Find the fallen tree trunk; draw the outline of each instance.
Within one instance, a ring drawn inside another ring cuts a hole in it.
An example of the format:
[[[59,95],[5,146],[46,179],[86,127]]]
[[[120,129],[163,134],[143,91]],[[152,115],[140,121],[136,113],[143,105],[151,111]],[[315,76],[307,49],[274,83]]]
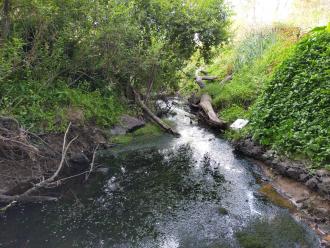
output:
[[[143,110],[148,116],[148,117],[161,127],[164,131],[171,134],[176,136],[180,136],[180,134],[173,129],[167,124],[164,122],[151,111],[141,99],[141,97],[139,93],[132,87],[132,90],[134,94],[136,102]]]
[[[220,82],[220,84],[224,84],[231,80],[232,80],[233,76],[232,74],[228,75]]]
[[[201,97],[201,99],[199,105],[206,115],[207,117],[206,121],[212,126],[222,128],[220,129],[225,129],[227,128],[227,124],[223,121],[219,119],[212,106],[211,101],[212,103],[212,98],[207,94],[203,94]]]
[[[219,119],[212,106],[212,98],[207,94],[203,94],[200,100],[198,105],[194,102],[190,102],[190,105],[195,108],[197,105],[203,112],[204,113],[199,112],[199,115],[208,125],[222,129],[226,129],[227,128],[227,124],[223,121]],[[217,76],[200,76],[199,73],[203,73],[206,74],[206,73],[202,68],[198,68],[195,73],[196,78],[196,82],[200,87],[202,90],[205,86],[205,84],[203,80],[209,80],[211,81],[217,79]],[[196,98],[194,95],[192,98]],[[193,101],[193,99],[190,100]]]
[[[217,76],[202,76],[202,78],[201,76],[202,80],[206,80],[210,81],[214,80],[218,78]]]
[[[4,203],[13,203],[17,202],[32,203],[48,201],[58,201],[58,199],[57,197],[45,196],[38,196],[20,195],[16,195],[12,196],[6,195],[0,195],[0,202]],[[9,207],[4,207],[3,210],[5,210]],[[11,205],[13,204],[9,204]]]

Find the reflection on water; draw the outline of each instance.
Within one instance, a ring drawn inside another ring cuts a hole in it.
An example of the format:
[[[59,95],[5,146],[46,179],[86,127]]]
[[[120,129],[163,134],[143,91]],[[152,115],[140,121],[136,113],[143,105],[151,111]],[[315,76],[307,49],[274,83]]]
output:
[[[181,136],[179,139],[167,136],[160,138],[140,141],[125,147],[119,147],[100,155],[104,165],[110,168],[107,175],[93,177],[91,182],[82,188],[74,189],[70,200],[66,200],[54,205],[30,206],[23,206],[10,210],[6,215],[1,217],[0,247],[162,247],[166,248],[189,247],[264,247],[266,246],[249,246],[256,240],[274,245],[269,247],[318,247],[318,243],[314,236],[304,227],[295,222],[285,210],[254,197],[259,187],[256,183],[250,165],[245,161],[235,157],[230,146],[211,132],[200,127],[192,121],[192,117],[178,102],[175,107],[176,115],[170,118],[176,123]],[[282,236],[280,231],[287,227],[294,231]],[[259,233],[263,229],[268,231]]]

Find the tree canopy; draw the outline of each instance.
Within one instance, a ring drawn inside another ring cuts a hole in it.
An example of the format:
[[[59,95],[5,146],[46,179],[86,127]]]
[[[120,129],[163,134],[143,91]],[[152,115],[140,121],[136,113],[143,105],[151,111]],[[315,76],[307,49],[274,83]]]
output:
[[[59,105],[68,104],[72,99],[61,99],[59,92],[64,92],[63,88],[68,89],[79,89],[86,92],[94,92],[106,98],[114,92],[127,95],[127,85],[134,85],[141,93],[149,95],[152,90],[176,89],[177,85],[177,73],[196,50],[200,49],[205,58],[210,56],[211,47],[225,42],[228,37],[227,29],[230,23],[229,12],[223,0],[187,0],[183,1],[153,0],[32,0],[4,0],[1,7],[0,72],[0,106],[2,110],[10,108],[11,113],[15,114],[13,106],[18,107],[23,104],[24,108],[42,100],[41,106],[55,104],[44,102],[56,100]],[[198,46],[194,40],[197,35],[204,45]],[[16,114],[21,115],[29,110],[21,110]],[[35,99],[26,96],[31,94]]]

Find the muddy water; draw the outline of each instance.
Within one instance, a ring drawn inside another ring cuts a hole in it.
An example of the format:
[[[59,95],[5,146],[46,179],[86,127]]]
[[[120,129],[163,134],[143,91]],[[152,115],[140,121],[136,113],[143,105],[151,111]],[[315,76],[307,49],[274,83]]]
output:
[[[182,137],[176,138],[168,136],[138,140],[129,145],[103,152],[100,156],[103,164],[108,170],[105,174],[92,177],[90,183],[81,188],[72,189],[64,200],[56,204],[16,206],[0,217],[0,247],[136,247],[140,248],[157,247],[171,248],[246,247],[319,247],[319,241],[308,227],[295,221],[287,211],[260,197],[258,193],[259,186],[251,163],[234,155],[230,145],[210,131],[199,126],[180,102],[174,102],[176,115],[170,118],[176,125]]]

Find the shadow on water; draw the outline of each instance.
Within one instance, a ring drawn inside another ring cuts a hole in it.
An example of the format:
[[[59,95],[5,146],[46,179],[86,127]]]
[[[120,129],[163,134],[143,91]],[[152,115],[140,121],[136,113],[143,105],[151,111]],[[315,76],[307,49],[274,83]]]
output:
[[[190,122],[189,114],[179,104],[176,108],[177,115],[173,117],[182,136],[179,140],[166,136],[152,140],[145,140],[126,146],[103,152],[99,157],[109,169],[106,175],[92,177],[90,183],[72,190],[70,197],[56,204],[32,205],[17,206],[0,217],[0,247],[136,247],[193,248],[238,247],[318,247],[318,241],[309,229],[293,220],[287,210],[278,207],[269,202],[254,196],[259,187],[254,177],[249,163],[234,156],[230,146],[210,132]]]

